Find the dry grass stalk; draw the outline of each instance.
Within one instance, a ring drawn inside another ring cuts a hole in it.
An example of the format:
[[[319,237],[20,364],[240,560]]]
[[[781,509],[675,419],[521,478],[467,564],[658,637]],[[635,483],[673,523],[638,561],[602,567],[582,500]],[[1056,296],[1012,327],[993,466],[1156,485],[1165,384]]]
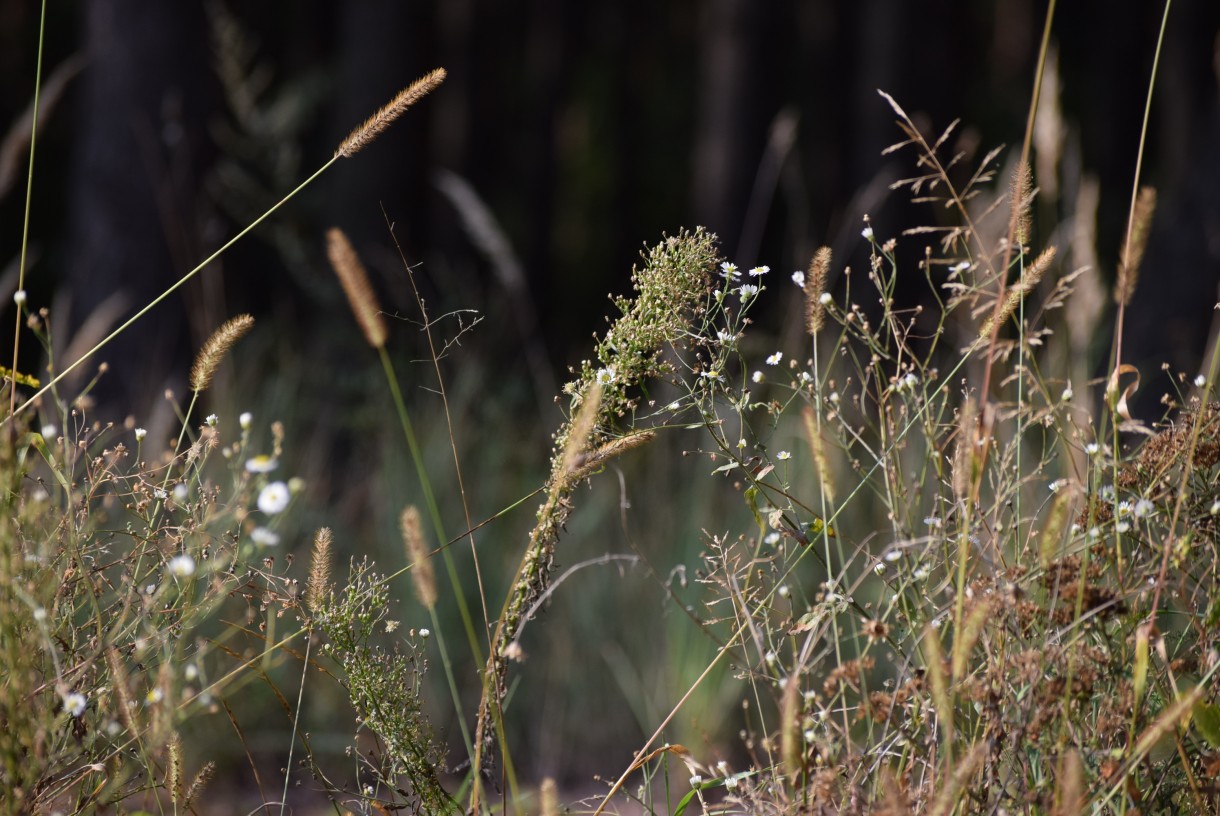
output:
[[[369,144],[409,108],[441,84],[448,73],[442,68],[437,68],[415,81],[396,95],[393,100],[383,107],[346,137],[336,150],[335,156],[350,157]]]
[[[954,495],[960,507],[972,496],[977,458],[974,444],[976,429],[976,408],[973,398],[968,397],[959,412],[952,471],[952,483]]]
[[[1010,288],[1002,306],[980,326],[979,337],[985,339],[990,337],[995,327],[1002,324],[1010,318],[1026,295],[1034,290],[1057,255],[1053,246],[1043,251],[1030,267],[1026,269],[1020,281]]]
[[[210,384],[217,368],[233,345],[253,327],[254,319],[250,314],[241,314],[225,322],[209,337],[197,355],[190,373],[190,384],[193,391],[197,393],[205,390]]]
[[[819,486],[826,500],[826,505],[833,506],[835,502],[834,483],[824,440],[819,432],[813,407],[805,407],[802,412],[802,416],[813,459],[815,465]]]
[[[355,317],[369,345],[377,349],[383,348],[387,339],[387,329],[376,297],[364,267],[346,235],[338,227],[327,230],[327,251],[329,260],[341,284]]]
[[[118,719],[129,734],[137,734],[138,730],[133,719],[134,703],[127,685],[127,673],[118,652],[114,647],[110,646],[105,649],[105,657],[118,707]]]
[[[330,581],[330,556],[332,541],[332,533],[329,528],[323,527],[318,530],[315,536],[312,560],[307,584],[306,601],[308,608],[314,612],[318,611],[329,591]]]
[[[1132,298],[1138,282],[1139,268],[1141,264],[1156,205],[1156,190],[1148,185],[1140,189],[1131,217],[1126,240],[1120,262],[1114,293],[1115,302],[1122,306],[1128,305]]]
[[[411,565],[411,575],[416,597],[426,609],[431,610],[435,607],[438,597],[435,575],[421,528],[421,518],[418,508],[409,504],[402,513],[400,520],[401,531],[408,559]]]
[[[830,247],[823,246],[816,251],[810,265],[804,284],[806,328],[808,334],[817,335],[824,326],[825,307],[821,301],[825,290],[832,256]]]

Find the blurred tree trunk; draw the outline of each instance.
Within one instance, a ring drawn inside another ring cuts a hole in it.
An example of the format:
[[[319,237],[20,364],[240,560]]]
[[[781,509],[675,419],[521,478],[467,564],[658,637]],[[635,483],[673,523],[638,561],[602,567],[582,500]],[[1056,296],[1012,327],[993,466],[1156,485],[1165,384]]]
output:
[[[78,87],[76,132],[67,183],[70,204],[63,290],[72,296],[70,322],[75,334],[99,305],[118,292],[125,298],[122,320],[157,296],[198,261],[197,183],[200,160],[205,153],[210,62],[203,6],[198,2],[148,3],[131,0],[92,0],[84,6],[83,48],[87,61]],[[149,410],[168,384],[184,382],[190,354],[183,298],[172,296],[86,364],[78,382],[86,381],[102,360],[112,366],[95,393],[103,402],[116,401],[120,410]],[[59,337],[60,351],[70,338]]]

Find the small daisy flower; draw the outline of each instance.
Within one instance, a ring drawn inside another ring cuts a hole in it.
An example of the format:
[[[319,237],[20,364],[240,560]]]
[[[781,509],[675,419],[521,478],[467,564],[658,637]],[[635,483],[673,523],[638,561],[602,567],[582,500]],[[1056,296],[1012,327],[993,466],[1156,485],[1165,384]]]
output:
[[[194,559],[190,555],[184,554],[180,554],[171,559],[167,565],[167,572],[172,575],[179,578],[187,578],[194,574],[196,567]]]
[[[1099,453],[1101,449],[1098,443],[1093,442],[1085,445],[1085,451],[1087,455],[1091,457],[1095,456]]]
[[[134,435],[137,442],[142,442],[146,438],[147,434],[147,430],[143,428],[136,428],[134,431]]]
[[[1194,385],[1199,388],[1205,387],[1206,383],[1206,377],[1200,373],[1194,380]]]
[[[598,370],[595,375],[595,379],[598,384],[604,386],[611,384],[615,381],[615,372],[613,366],[599,369]]]
[[[773,546],[777,544],[780,540],[780,534],[777,532],[771,532],[764,537],[764,543],[768,545]]]
[[[792,273],[791,278],[792,282],[799,288],[803,289],[805,282],[805,272],[798,270]]]
[[[862,230],[861,234],[864,239],[871,242],[874,237],[874,232],[871,226],[867,226]]]
[[[727,281],[736,281],[740,276],[737,266],[734,263],[724,262],[721,265],[721,274]]]
[[[1215,500],[1209,509],[1210,515],[1220,515],[1220,499]]]
[[[279,544],[280,540],[280,536],[275,532],[265,527],[260,526],[255,528],[251,532],[250,537],[253,542],[261,546],[275,546]]]
[[[260,454],[246,461],[245,468],[248,472],[258,474],[264,474],[275,470],[278,465],[278,461],[269,455],[264,454]]]
[[[757,370],[753,372],[751,377],[752,381],[757,384],[764,382],[765,377],[762,371]]]
[[[829,292],[823,292],[819,297],[819,303],[823,306],[829,306],[832,302],[833,299]]]
[[[253,418],[253,414],[250,412],[244,412],[239,415],[239,425],[242,430],[249,430],[252,424]]]
[[[737,776],[730,776],[725,778],[724,783],[725,788],[730,791],[736,789],[739,781]]]
[[[163,501],[167,499],[169,494],[164,489],[157,487],[153,492],[155,498],[159,501]]]
[[[699,376],[714,381],[723,381],[723,376],[718,369],[712,368],[701,372]]]
[[[781,361],[783,357],[783,352],[777,351],[765,359],[766,364],[773,366],[778,365]]]
[[[45,608],[40,606],[34,609],[33,613],[34,620],[38,622],[44,622],[47,617],[47,612]]]
[[[155,687],[150,689],[145,696],[145,703],[150,706],[159,703],[163,698],[163,692],[159,687]]]
[[[703,781],[702,775],[697,774],[693,774],[690,778],[689,782],[692,787],[696,787],[700,785]]]
[[[737,443],[737,449],[744,449],[747,447],[747,443],[744,438],[740,438]]]
[[[887,568],[884,562],[879,561],[874,565],[873,572],[878,576],[883,576],[885,573]]]
[[[769,666],[775,664],[778,658],[774,651],[768,651],[764,656],[764,660]]]
[[[806,371],[802,371],[799,375],[799,379],[801,383],[806,384],[813,382],[813,377],[810,373]]]
[[[787,585],[781,585],[777,590],[777,594],[782,598],[786,598],[789,597],[791,590]]]
[[[781,450],[776,454],[776,458],[781,461],[785,461],[791,458],[791,453],[786,450]]]
[[[1135,504],[1132,511],[1135,516],[1139,518],[1144,518],[1150,516],[1154,510],[1154,506],[1152,502],[1145,498],[1140,498]]]
[[[52,439],[56,436],[58,429],[56,425],[48,423],[40,428],[40,434],[46,439]]]
[[[938,529],[943,526],[943,521],[938,516],[932,515],[924,518],[924,524],[931,528]]]
[[[759,288],[757,285],[749,284],[743,284],[737,289],[743,301],[747,300],[755,296],[759,292]]]
[[[764,265],[755,267],[749,270],[749,275],[752,277],[760,277],[766,274],[770,271],[769,266]]]
[[[958,274],[967,270],[970,268],[970,262],[965,260],[964,260],[950,267],[950,271],[953,273]]]
[[[85,695],[79,692],[73,692],[63,696],[62,701],[64,710],[69,713],[72,717],[77,718],[81,717],[86,710],[87,702]]]
[[[174,501],[180,504],[185,502],[188,496],[188,486],[184,483],[177,483],[172,490],[172,494]]]
[[[288,486],[283,481],[276,481],[265,486],[260,493],[257,502],[258,509],[269,515],[273,515],[283,512],[290,500],[291,496]]]
[[[884,557],[886,561],[891,562],[891,563],[900,560],[903,556],[903,551],[900,549],[892,549],[886,553]]]
[[[21,289],[14,291],[13,298],[14,303],[19,306],[25,304],[27,301],[27,294],[26,290]]]
[[[1070,382],[1065,387],[1061,395],[1061,401],[1065,402],[1069,402],[1073,399],[1074,393]]]
[[[419,637],[426,639],[430,637],[430,630],[427,628],[422,628],[418,630]]]
[[[913,373],[909,373],[903,378],[902,382],[905,388],[909,390],[914,390],[917,385],[918,385],[919,381],[918,377]]]
[[[199,676],[199,670],[197,664],[191,663],[184,668],[183,677],[189,682],[193,682]]]
[[[213,413],[206,417],[205,422],[209,427],[215,427],[218,423],[219,419],[218,415]]]

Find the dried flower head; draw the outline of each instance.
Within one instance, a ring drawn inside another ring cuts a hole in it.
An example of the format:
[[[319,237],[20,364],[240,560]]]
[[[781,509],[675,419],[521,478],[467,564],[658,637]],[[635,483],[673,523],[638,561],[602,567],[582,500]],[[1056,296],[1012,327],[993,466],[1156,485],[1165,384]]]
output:
[[[1114,293],[1115,303],[1124,306],[1129,305],[1138,281],[1138,276],[1156,206],[1156,190],[1148,185],[1140,189],[1133,208],[1120,262]]]
[[[446,77],[447,73],[444,68],[437,68],[417,80],[401,91],[388,103],[346,137],[336,150],[335,156],[350,157],[370,143],[410,107],[440,85]]]
[[[429,610],[434,609],[438,597],[434,572],[422,531],[420,513],[416,506],[410,505],[402,512],[400,520],[401,531],[408,559],[411,565],[411,575],[415,593],[422,606]]]
[[[332,540],[332,534],[329,528],[323,527],[318,530],[315,536],[313,554],[307,586],[306,599],[307,606],[311,611],[316,612],[321,608],[329,591],[330,581],[330,555]]]
[[[387,331],[378,302],[364,267],[345,234],[339,228],[330,228],[327,233],[327,250],[329,259],[343,288],[353,312],[370,346],[378,349],[383,347],[387,338]]]
[[[808,334],[815,335],[820,332],[824,324],[825,305],[822,300],[831,261],[831,248],[823,246],[815,253],[804,281],[806,328]]]
[[[202,392],[209,386],[217,368],[230,349],[254,325],[254,318],[248,314],[241,314],[225,322],[209,337],[197,355],[190,373],[190,384],[193,391]]]

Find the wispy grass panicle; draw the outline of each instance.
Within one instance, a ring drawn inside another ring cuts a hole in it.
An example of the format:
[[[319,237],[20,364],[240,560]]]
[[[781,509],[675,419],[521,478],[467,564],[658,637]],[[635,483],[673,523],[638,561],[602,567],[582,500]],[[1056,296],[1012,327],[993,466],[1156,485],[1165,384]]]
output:
[[[248,314],[241,314],[225,322],[208,338],[196,357],[190,373],[190,385],[192,390],[197,393],[204,391],[210,384],[218,367],[234,344],[254,326],[254,318]]]
[[[1114,293],[1115,302],[1122,306],[1129,305],[1137,285],[1140,268],[1156,206],[1157,193],[1154,187],[1144,186],[1140,190],[1136,199],[1121,257]]]
[[[338,227],[327,230],[327,251],[330,262],[341,284],[355,317],[369,345],[376,349],[383,348],[387,339],[387,331],[377,298],[364,267],[346,235]]]
[[[411,577],[416,596],[422,606],[431,611],[435,607],[438,597],[435,575],[422,530],[420,513],[416,505],[409,505],[403,511],[400,518],[401,531],[408,560],[411,565]]]
[[[824,246],[817,250],[812,259],[804,283],[806,330],[809,335],[816,335],[823,329],[825,318],[825,306],[822,302],[822,296],[826,290],[826,283],[832,257],[831,248]]]
[[[417,80],[401,91],[386,105],[380,109],[360,126],[352,131],[341,143],[336,150],[335,156],[350,157],[373,141],[409,108],[441,84],[448,73],[442,68],[437,68]]]
[[[323,527],[318,530],[315,536],[312,560],[307,584],[306,601],[308,608],[315,613],[320,610],[324,603],[330,587],[332,533],[329,528]]]

